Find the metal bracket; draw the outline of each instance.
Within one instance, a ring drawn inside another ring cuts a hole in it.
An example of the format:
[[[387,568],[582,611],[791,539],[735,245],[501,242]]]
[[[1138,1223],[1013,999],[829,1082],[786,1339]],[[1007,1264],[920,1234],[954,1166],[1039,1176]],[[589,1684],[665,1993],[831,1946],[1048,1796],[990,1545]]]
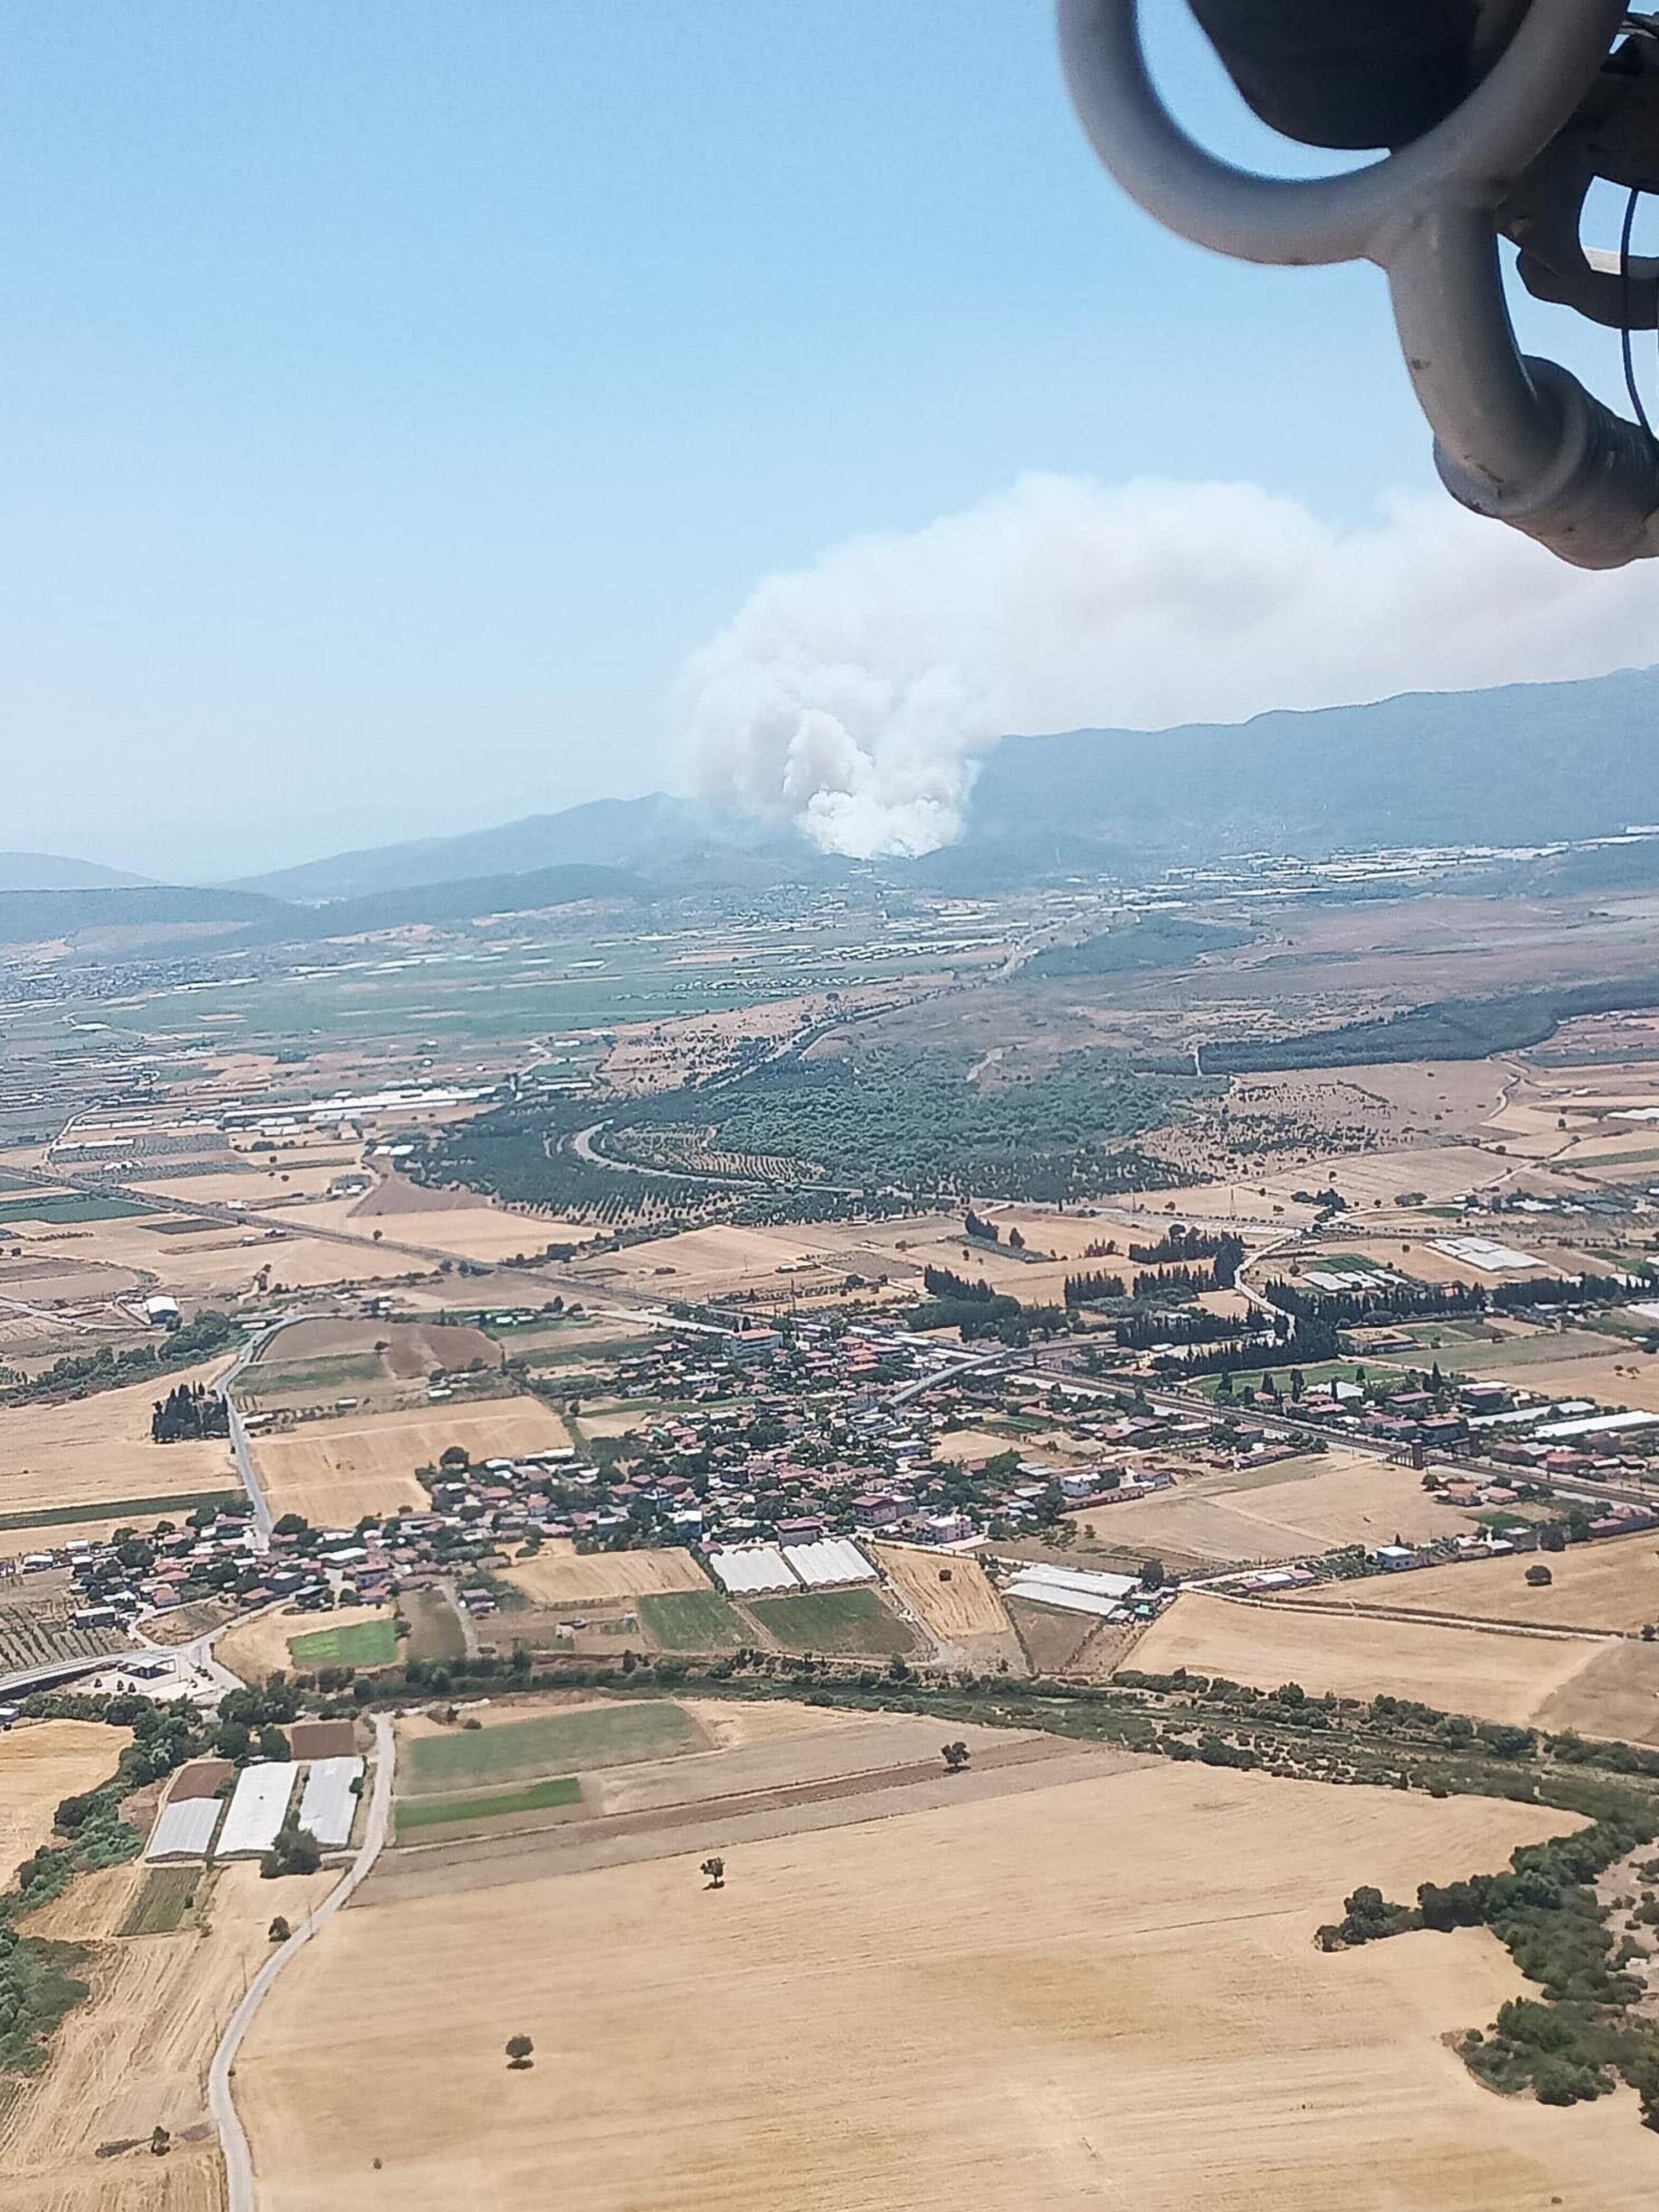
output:
[[[1374,164],[1336,177],[1307,180],[1273,179],[1228,165],[1198,147],[1169,113],[1150,79],[1139,33],[1138,0],[1059,0],[1059,35],[1069,90],[1086,133],[1104,166],[1143,208],[1191,241],[1247,260],[1308,266],[1367,258],[1386,271],[1407,367],[1436,440],[1437,467],[1451,494],[1475,511],[1505,521],[1582,568],[1611,568],[1659,553],[1659,452],[1638,428],[1613,412],[1557,364],[1522,358],[1514,340],[1496,247],[1501,210],[1571,124],[1598,80],[1626,13],[1621,0],[1533,0],[1508,46],[1460,108],[1420,138]],[[1561,189],[1572,208],[1572,251],[1562,227],[1539,228],[1542,183],[1510,210],[1510,222],[1533,222],[1527,250],[1557,283],[1575,286],[1605,273],[1587,258],[1577,270],[1577,210],[1565,167]]]

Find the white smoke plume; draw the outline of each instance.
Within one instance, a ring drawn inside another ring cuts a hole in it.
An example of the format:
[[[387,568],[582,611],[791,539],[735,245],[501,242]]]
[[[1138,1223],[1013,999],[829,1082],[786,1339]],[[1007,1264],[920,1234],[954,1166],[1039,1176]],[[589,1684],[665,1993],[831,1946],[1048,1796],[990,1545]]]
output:
[[[1572,570],[1510,531],[1468,515],[1441,495],[1391,500],[1373,526],[1337,529],[1295,501],[1249,484],[1146,480],[1114,488],[1077,477],[1031,474],[978,505],[910,533],[865,537],[829,552],[812,569],[769,577],[682,672],[683,702],[700,794],[719,805],[790,818],[825,849],[857,857],[925,852],[959,838],[978,757],[1002,734],[1093,726],[1158,728],[1188,720],[1232,721],[1272,708],[1353,703],[1413,689],[1454,689],[1595,674],[1659,658],[1659,580],[1650,563],[1608,575]]]

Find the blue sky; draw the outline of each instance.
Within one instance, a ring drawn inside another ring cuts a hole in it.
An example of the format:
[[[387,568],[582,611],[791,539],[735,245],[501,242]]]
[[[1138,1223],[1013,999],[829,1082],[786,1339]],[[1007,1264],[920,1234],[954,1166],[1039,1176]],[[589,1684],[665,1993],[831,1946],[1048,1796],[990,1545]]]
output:
[[[1352,526],[1389,491],[1431,485],[1426,441],[1392,346],[1382,281],[1369,270],[1261,271],[1213,260],[1163,235],[1119,198],[1088,153],[1061,90],[1048,9],[1036,0],[350,0],[350,5],[69,0],[1,15],[4,533],[0,533],[0,714],[7,738],[0,847],[56,849],[159,872],[224,875],[397,836],[459,829],[683,776],[670,700],[683,659],[730,619],[759,581],[862,531],[910,531],[1004,489],[1021,472],[1249,479]],[[1190,115],[1227,146],[1256,149],[1194,40],[1159,42]]]

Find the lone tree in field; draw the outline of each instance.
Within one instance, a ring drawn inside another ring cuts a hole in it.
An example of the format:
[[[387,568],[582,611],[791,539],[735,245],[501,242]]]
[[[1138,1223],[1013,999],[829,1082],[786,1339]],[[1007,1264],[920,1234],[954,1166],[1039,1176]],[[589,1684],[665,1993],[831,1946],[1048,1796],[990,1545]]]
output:
[[[722,1856],[712,1856],[702,1863],[700,1870],[708,1879],[708,1887],[714,1889],[723,1888],[725,1882],[725,1863]]]
[[[1549,1586],[1553,1582],[1553,1574],[1550,1568],[1540,1561],[1528,1566],[1525,1574],[1525,1581],[1529,1586],[1539,1588]]]
[[[517,2033],[507,2039],[505,2049],[510,2069],[514,2070],[526,2070],[532,2064],[533,2042],[528,2035]]]
[[[152,2154],[158,2156],[168,2154],[171,2148],[171,2137],[169,2129],[159,2124],[153,2130],[149,2148]]]
[[[270,1922],[268,1931],[269,1940],[275,1944],[289,1941],[292,1932],[289,1923],[284,1916],[277,1915]]]
[[[952,1774],[959,1773],[968,1765],[970,1757],[969,1748],[965,1741],[959,1739],[945,1743],[942,1747],[942,1754],[947,1771]]]

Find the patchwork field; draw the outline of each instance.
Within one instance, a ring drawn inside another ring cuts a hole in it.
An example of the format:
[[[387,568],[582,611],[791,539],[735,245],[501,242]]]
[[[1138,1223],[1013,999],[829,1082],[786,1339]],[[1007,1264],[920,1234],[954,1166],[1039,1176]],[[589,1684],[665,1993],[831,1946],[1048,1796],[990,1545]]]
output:
[[[1343,1600],[1358,1607],[1455,1615],[1475,1620],[1516,1621],[1555,1627],[1612,1630],[1628,1634],[1659,1620],[1659,1549],[1650,1534],[1572,1547],[1562,1553],[1513,1556],[1413,1571],[1344,1586]],[[1553,1582],[1540,1589],[1527,1583],[1527,1570],[1540,1562],[1549,1568]]]
[[[112,1778],[128,1735],[99,1723],[55,1719],[21,1724],[0,1735],[0,1892],[9,1887],[17,1867],[52,1836],[52,1814],[62,1798],[88,1790]]]
[[[1639,1703],[1645,1682],[1648,1707],[1628,1733],[1633,1741],[1654,1741],[1659,1719],[1659,1649],[1563,1636],[1548,1638],[1382,1618],[1362,1611],[1338,1615],[1289,1606],[1243,1604],[1189,1590],[1135,1643],[1129,1662],[1138,1670],[1164,1674],[1182,1667],[1273,1689],[1292,1680],[1310,1692],[1366,1697],[1382,1692],[1481,1719],[1614,1735],[1607,1685],[1610,1673],[1627,1708]]]
[[[478,1462],[489,1457],[563,1448],[568,1441],[562,1423],[535,1399],[515,1396],[453,1409],[424,1406],[387,1413],[306,1424],[294,1430],[262,1435],[254,1443],[256,1459],[274,1515],[295,1511],[316,1526],[352,1527],[364,1512],[381,1513],[403,1505],[424,1506],[428,1498],[414,1474],[418,1465],[435,1466],[445,1449],[459,1443]]]
[[[570,1540],[549,1540],[531,1559],[517,1561],[502,1576],[538,1606],[555,1607],[674,1592],[710,1592],[709,1578],[685,1549],[672,1549],[579,1554]]]
[[[1476,1527],[1472,1518],[1422,1490],[1419,1474],[1335,1445],[1325,1454],[1179,1480],[1174,1490],[1109,1507],[1083,1508],[1070,1517],[1102,1543],[1157,1553],[1173,1564],[1287,1559],[1349,1544],[1375,1545],[1399,1535],[1408,1541],[1455,1535]]]
[[[746,1844],[729,1856],[727,1889],[710,1896],[690,1855],[550,1876],[526,1850],[511,1881],[433,1893],[373,1887],[277,1984],[239,2062],[238,2088],[270,2212],[356,2212],[374,2158],[399,2212],[445,2212],[462,2202],[523,2212],[556,2200],[610,2212],[672,2203],[684,2212],[843,2212],[851,2206],[933,2212],[1094,2204],[1133,2174],[1134,2201],[1152,2210],[1348,2212],[1356,2203],[1486,2212],[1570,2202],[1577,2212],[1633,2212],[1659,2189],[1659,2142],[1640,2130],[1628,2095],[1565,2112],[1498,2100],[1475,2084],[1442,2038],[1490,2017],[1524,1984],[1489,1934],[1417,1935],[1332,1958],[1314,1948],[1311,1932],[1361,1881],[1395,1893],[1500,1863],[1515,1844],[1559,1831],[1563,1817],[1513,1805],[1305,1784],[1164,1765]],[[508,2072],[501,2045],[514,2031],[533,2037],[534,2069]]]
[[[228,1443],[221,1441],[153,1443],[149,1432],[154,1402],[165,1390],[180,1383],[210,1382],[227,1364],[218,1359],[167,1376],[57,1405],[39,1405],[0,1411],[0,1517],[79,1507],[95,1508],[105,1501],[155,1501],[158,1514],[170,1498],[240,1491]]]

